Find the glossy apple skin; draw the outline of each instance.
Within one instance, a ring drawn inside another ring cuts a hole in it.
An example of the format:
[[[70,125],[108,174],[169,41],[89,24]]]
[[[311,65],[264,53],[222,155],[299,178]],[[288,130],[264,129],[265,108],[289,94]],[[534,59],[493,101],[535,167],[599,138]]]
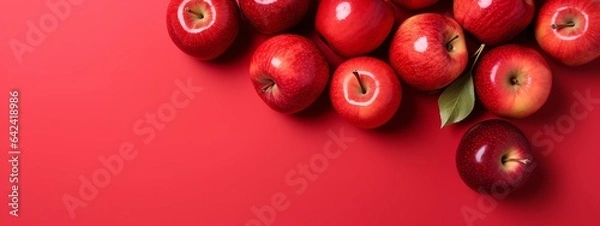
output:
[[[221,55],[232,45],[236,38],[239,31],[239,13],[235,1],[231,0],[214,0],[210,1],[202,0],[171,0],[168,6],[167,13],[167,26],[168,32],[174,44],[185,53],[194,57],[200,60],[209,60],[214,59]],[[197,11],[204,11],[204,19],[194,19],[193,14],[184,11],[186,7],[190,7]],[[193,26],[194,21],[198,21],[196,26]]]
[[[240,0],[239,2],[240,10],[252,27],[263,34],[272,35],[281,33],[290,29],[299,23],[305,16],[311,3],[311,0]]]
[[[528,140],[521,130],[507,121],[496,119],[491,119],[479,123],[471,127],[463,136],[458,147],[456,155],[456,167],[461,178],[468,187],[475,191],[496,195],[501,194],[507,195],[517,189],[528,180],[535,168],[535,163]],[[521,159],[523,162],[507,162],[503,163],[502,159]]]
[[[411,86],[419,90],[436,90],[445,87],[457,78],[465,70],[468,60],[468,52],[466,46],[463,32],[459,24],[451,18],[439,14],[429,13],[423,13],[409,18],[401,24],[394,36],[389,52],[390,63],[401,79]],[[459,37],[452,42],[453,48],[449,52],[446,44],[455,37]]]
[[[355,126],[361,128],[369,129],[378,127],[386,123],[394,116],[400,105],[402,95],[400,82],[393,69],[386,63],[378,59],[370,57],[358,57],[346,61],[339,66],[334,73],[330,86],[330,96],[332,104],[336,112],[343,118]],[[358,80],[353,72],[358,72],[359,76],[361,83]],[[364,94],[360,83],[365,88]]]
[[[287,34],[272,37],[261,44],[254,52],[251,59],[249,71],[250,78],[257,93],[265,103],[273,109],[281,113],[292,114],[300,111],[306,108],[314,102],[325,89],[329,78],[329,67],[325,58],[313,42],[302,36]]]
[[[440,0],[390,0],[394,3],[399,6],[409,10],[416,10],[425,8],[431,6],[439,1]]]
[[[333,51],[342,56],[348,58],[368,54],[380,46],[389,34],[392,29],[395,20],[393,6],[388,2],[384,0],[321,0],[318,6],[315,23],[316,29],[328,44]]]
[[[552,57],[569,66],[577,66],[586,64],[596,59],[600,56],[600,1],[578,0],[547,0],[540,10],[535,27],[535,36],[541,48]],[[551,24],[561,24],[568,23],[570,20],[576,26],[553,29]]]
[[[488,45],[498,45],[508,41],[513,38],[526,28],[531,22],[534,16],[535,7],[534,6],[534,0],[455,0],[453,4],[454,17],[461,25],[464,29],[472,34],[480,41]]]
[[[549,66],[545,59],[536,50],[523,46],[511,44],[498,47],[493,49],[482,57],[476,70],[474,76],[474,83],[478,98],[485,108],[491,112],[501,116],[516,118],[523,118],[532,114],[542,107],[548,98],[551,90],[552,82],[552,74]],[[518,84],[513,84],[513,79],[517,79]]]

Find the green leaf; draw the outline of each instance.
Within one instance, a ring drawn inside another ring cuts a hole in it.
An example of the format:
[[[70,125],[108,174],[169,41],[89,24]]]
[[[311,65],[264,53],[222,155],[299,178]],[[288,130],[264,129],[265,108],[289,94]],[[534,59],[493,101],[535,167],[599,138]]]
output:
[[[485,46],[483,43],[475,53],[473,62],[469,71],[462,75],[443,91],[438,100],[441,122],[441,128],[464,120],[472,111],[474,107],[475,101],[473,78],[473,70]]]
[[[461,76],[448,87],[444,91],[438,99],[441,121],[441,128],[464,120],[472,111],[474,107],[475,101],[474,87],[472,74],[470,72]]]

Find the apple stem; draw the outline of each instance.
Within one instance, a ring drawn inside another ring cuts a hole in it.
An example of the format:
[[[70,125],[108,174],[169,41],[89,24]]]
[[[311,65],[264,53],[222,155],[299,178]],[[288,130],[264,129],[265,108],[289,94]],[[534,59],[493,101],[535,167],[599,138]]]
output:
[[[527,165],[532,161],[528,159],[507,159],[503,161],[504,163],[511,162],[518,162],[524,165]]]
[[[480,46],[474,54],[473,57],[474,55],[474,60],[472,66],[471,64],[470,73],[472,74],[476,64],[478,62],[479,58],[485,47],[485,44],[481,44]]]
[[[569,23],[561,24],[553,24],[551,25],[552,29],[556,30],[557,29],[561,29],[567,27],[573,27],[576,25],[572,22],[567,22]]]
[[[187,7],[184,10],[184,11],[192,14],[196,16],[201,19],[205,18],[204,17],[204,15],[203,14],[194,12],[191,8]]]
[[[451,44],[460,37],[457,35],[455,36],[446,43],[446,47],[447,51],[452,51],[454,50],[454,46]]]
[[[353,73],[358,81],[359,85],[361,89],[362,94],[366,94],[366,88],[365,90],[363,83],[362,85],[362,81],[361,81],[359,72],[356,70],[354,70]]]

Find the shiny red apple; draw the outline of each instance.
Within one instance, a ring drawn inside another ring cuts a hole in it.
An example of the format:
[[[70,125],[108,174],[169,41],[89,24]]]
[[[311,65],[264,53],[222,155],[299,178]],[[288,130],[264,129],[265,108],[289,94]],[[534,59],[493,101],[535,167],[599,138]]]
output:
[[[344,57],[353,57],[368,54],[380,46],[389,34],[395,21],[393,6],[385,0],[321,0],[318,6],[316,17],[316,29],[332,49],[338,54]]]
[[[513,38],[526,28],[531,22],[533,18],[535,9],[534,4],[534,0],[454,0],[453,5],[454,17],[460,23],[463,28],[472,34],[483,43],[490,45],[497,45],[508,41]]]
[[[370,57],[358,57],[346,61],[339,66],[333,75],[330,87],[330,95],[331,101],[336,112],[343,118],[352,124],[358,127],[367,129],[379,127],[389,121],[397,111],[401,101],[401,85],[393,69],[386,63],[378,59]]]
[[[456,166],[459,174],[466,185],[475,191],[491,194],[495,196],[500,196],[507,195],[522,186],[528,179],[535,168],[532,152],[528,140],[519,128],[504,120],[493,119],[478,123],[470,128],[464,135],[461,140],[456,153]]]
[[[439,14],[429,13],[423,13],[409,18],[401,24],[394,36],[389,52],[390,63],[396,71],[401,79],[414,88],[421,90],[434,90],[442,88],[446,86],[456,79],[464,70],[468,61],[468,55],[463,32],[459,24],[451,18]]]
[[[271,35],[281,33],[288,30],[298,24],[305,16],[313,0],[239,0],[240,9],[250,25],[256,30],[267,35]]]
[[[272,37],[261,44],[255,51],[252,56],[250,64],[249,73],[252,83],[257,93],[266,104],[278,112],[290,114],[298,112],[306,108],[314,102],[325,89],[329,78],[329,67],[323,55],[312,41],[302,36],[287,34]]]
[[[600,1],[582,0],[547,0],[540,10],[535,27],[535,36],[541,48],[547,53],[556,59],[567,65],[574,66],[582,65],[592,61],[600,56]]]
[[[223,54],[233,43],[239,31],[239,13],[235,1],[231,0],[171,0],[168,6],[167,13],[167,26],[168,32],[174,44],[184,52],[200,60],[211,60]]]
[[[406,9],[411,10],[416,10],[428,7],[438,2],[440,0],[391,0],[391,1],[400,6]]]
[[[476,70],[474,76],[474,83],[478,98],[483,105],[491,112],[501,116],[520,118],[526,117],[532,114],[542,107],[548,98],[551,90],[552,82],[552,74],[549,66],[545,59],[535,50],[528,47],[510,44],[498,47],[493,49],[482,57]]]

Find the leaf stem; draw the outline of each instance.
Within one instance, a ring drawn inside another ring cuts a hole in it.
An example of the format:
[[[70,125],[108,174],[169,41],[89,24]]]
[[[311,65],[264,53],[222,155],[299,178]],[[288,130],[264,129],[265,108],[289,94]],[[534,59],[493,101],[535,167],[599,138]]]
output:
[[[480,46],[474,54],[474,56],[473,54],[474,60],[472,64],[470,69],[470,73],[472,74],[476,64],[477,64],[478,61],[480,56],[483,51],[485,47],[485,44],[481,44]]]

